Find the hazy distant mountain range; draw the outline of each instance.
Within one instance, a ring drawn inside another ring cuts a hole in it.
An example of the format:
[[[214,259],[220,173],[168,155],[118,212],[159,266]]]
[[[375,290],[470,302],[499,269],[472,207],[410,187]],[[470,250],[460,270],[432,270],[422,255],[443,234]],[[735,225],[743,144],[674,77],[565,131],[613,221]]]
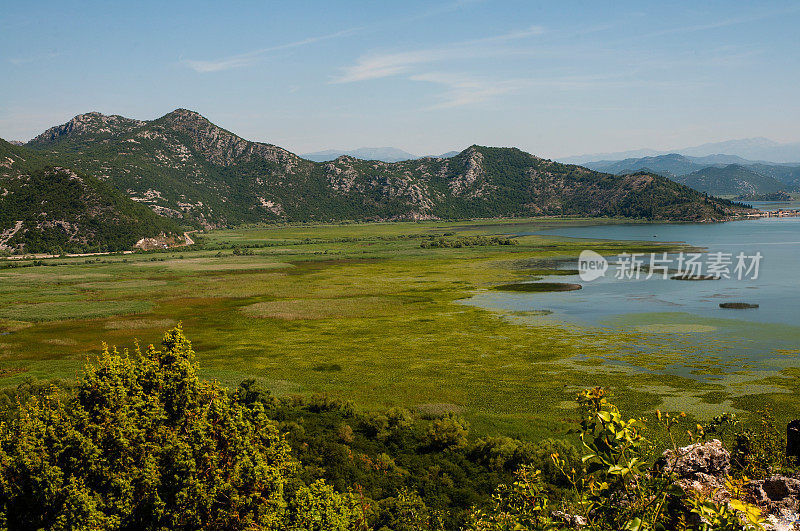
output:
[[[450,158],[458,154],[458,151],[452,151],[439,155],[432,155],[420,156],[412,154],[397,148],[389,147],[371,148],[367,147],[363,147],[352,150],[327,150],[302,154],[301,157],[311,161],[322,162],[331,161],[341,156],[348,156],[364,160],[374,160],[386,162],[397,162],[417,159],[425,157]]]
[[[605,216],[675,220],[720,220],[749,211],[728,201],[713,199],[659,175],[641,173],[614,175],[543,159],[514,148],[493,148],[474,145],[449,158],[427,157],[393,163],[342,156],[327,162],[312,162],[274,145],[248,141],[217,126],[196,112],[179,109],[155,120],[145,121],[91,112],[49,129],[23,146],[0,142],[0,249],[28,252],[100,247],[112,250],[128,248],[139,238],[197,227],[209,228],[270,221],[299,221],[459,219],[550,215]]]
[[[644,149],[619,152],[590,154],[560,158],[559,161],[576,164],[583,164],[594,161],[606,161],[648,157],[675,153],[687,156],[702,157],[720,154],[731,155],[754,161],[764,161],[778,163],[796,163],[800,166],[800,143],[794,143],[782,144],[763,137],[751,138],[711,143],[690,147],[660,151],[651,149]]]
[[[771,194],[778,192],[800,192],[800,164],[776,163],[759,162],[745,159],[735,155],[714,155],[694,157],[672,153],[665,155],[651,156],[613,161],[607,160],[583,163],[587,167],[599,171],[617,174],[648,171],[659,174],[703,192],[717,196],[757,196]]]

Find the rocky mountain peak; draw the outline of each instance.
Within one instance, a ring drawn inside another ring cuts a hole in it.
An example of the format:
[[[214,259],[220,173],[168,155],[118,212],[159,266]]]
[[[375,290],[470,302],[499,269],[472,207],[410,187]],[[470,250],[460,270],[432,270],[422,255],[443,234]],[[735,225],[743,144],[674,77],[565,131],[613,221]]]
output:
[[[254,159],[261,159],[282,164],[286,172],[290,172],[300,159],[295,155],[276,146],[246,140],[213,123],[199,113],[183,108],[179,108],[152,122],[151,126],[162,130],[179,132],[189,138],[186,147],[191,149],[208,161],[221,166],[228,166],[240,163],[248,162]]]
[[[202,124],[203,125],[210,124],[212,123],[198,112],[183,108],[179,108],[165,115],[162,119],[172,122],[189,124],[188,123]]]
[[[199,113],[188,109],[180,108],[165,115],[152,123],[157,124],[161,123],[177,130],[182,131],[191,135],[213,136],[217,137],[224,136],[237,136],[213,123]]]
[[[145,124],[145,122],[116,115],[105,115],[96,111],[77,115],[64,124],[53,127],[31,140],[29,144],[45,144],[55,142],[65,137],[86,136],[117,136]]]

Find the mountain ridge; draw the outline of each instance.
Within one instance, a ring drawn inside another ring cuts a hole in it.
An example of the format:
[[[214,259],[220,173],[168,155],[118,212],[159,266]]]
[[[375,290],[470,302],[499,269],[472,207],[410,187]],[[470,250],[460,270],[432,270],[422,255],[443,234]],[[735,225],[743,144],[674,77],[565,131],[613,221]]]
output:
[[[460,151],[451,151],[437,155],[428,155],[418,156],[397,148],[389,147],[381,147],[377,148],[365,147],[349,150],[341,150],[331,149],[308,153],[301,154],[300,156],[305,159],[317,162],[327,162],[335,159],[341,156],[349,156],[363,160],[376,160],[384,162],[399,162],[407,160],[414,160],[422,158],[449,158],[458,154]]]
[[[675,178],[674,180],[702,192],[719,196],[757,196],[786,191],[786,185],[777,179],[759,174],[745,166],[734,164],[721,167],[712,166],[684,175]]]
[[[636,159],[646,157],[652,157],[674,153],[694,157],[705,157],[717,155],[728,155],[737,156],[754,162],[800,164],[800,142],[781,143],[762,137],[755,137],[706,143],[701,145],[663,150],[658,150],[647,148],[617,152],[595,153],[564,157],[558,159],[566,163],[583,164],[600,161],[618,161],[631,158]]]
[[[134,200],[183,225],[209,228],[270,221],[330,221],[353,220],[373,221],[557,215],[580,216],[621,216],[657,219],[718,220],[741,214],[746,210],[730,203],[713,200],[656,175],[644,174],[617,176],[543,159],[514,148],[495,148],[473,145],[451,158],[428,157],[392,163],[342,156],[327,162],[312,162],[271,143],[251,142],[216,125],[195,111],[178,109],[156,119],[145,121],[93,113],[81,115],[36,137],[26,146],[43,157],[108,183]]]
[[[673,153],[659,156],[627,159],[619,161],[602,161],[586,163],[586,166],[594,170],[620,174],[646,170],[659,174],[703,192],[714,195],[755,196],[780,192],[800,191],[800,165],[794,166],[787,164],[765,164],[728,155],[716,155],[701,157],[692,157]]]
[[[29,147],[34,147],[38,145],[46,145],[56,143],[61,139],[68,137],[73,140],[77,136],[86,136],[93,140],[106,136],[117,136],[124,130],[128,130],[143,125],[143,121],[128,118],[117,115],[105,115],[96,111],[77,115],[64,124],[54,126],[48,129],[25,144]]]
[[[301,154],[300,157],[317,162],[327,162],[333,160],[343,155],[350,156],[364,160],[378,160],[384,162],[397,162],[419,158],[418,156],[397,148],[389,147],[363,147],[349,150],[343,149],[331,149],[308,153]]]

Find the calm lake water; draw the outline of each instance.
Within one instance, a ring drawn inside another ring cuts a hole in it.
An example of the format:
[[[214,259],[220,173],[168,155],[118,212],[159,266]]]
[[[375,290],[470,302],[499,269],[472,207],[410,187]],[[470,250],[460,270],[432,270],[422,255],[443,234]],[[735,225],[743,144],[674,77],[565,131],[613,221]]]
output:
[[[724,372],[734,373],[745,368],[756,371],[775,370],[790,366],[800,366],[798,354],[800,345],[800,218],[769,218],[714,224],[629,224],[568,227],[519,234],[542,234],[567,238],[675,242],[683,242],[706,249],[708,253],[723,253],[753,255],[759,251],[762,256],[758,278],[745,280],[729,279],[698,281],[665,280],[659,275],[647,280],[644,273],[639,280],[615,278],[614,258],[610,257],[611,266],[604,277],[585,283],[577,275],[553,277],[544,280],[580,283],[584,287],[579,291],[546,293],[510,293],[495,291],[480,292],[464,303],[495,310],[521,312],[547,310],[553,313],[546,320],[598,328],[658,334],[673,352],[680,352],[683,356],[670,361],[665,371],[682,375],[697,373],[697,359],[718,360]],[[721,309],[719,303],[740,302],[758,304],[760,308],[743,310]],[[576,262],[563,265],[568,268],[578,268]],[[764,204],[769,209],[775,208],[775,204]]]

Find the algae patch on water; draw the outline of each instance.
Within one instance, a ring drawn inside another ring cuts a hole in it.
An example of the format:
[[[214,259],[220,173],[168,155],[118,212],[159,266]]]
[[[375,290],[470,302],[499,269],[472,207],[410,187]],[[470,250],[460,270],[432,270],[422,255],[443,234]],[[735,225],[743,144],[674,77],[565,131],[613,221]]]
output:
[[[728,303],[720,303],[719,307],[723,309],[755,309],[759,308],[759,304],[748,303],[740,302],[730,302]]]
[[[493,290],[516,292],[561,292],[578,290],[582,288],[581,284],[554,282],[521,282],[517,283],[512,283],[495,286]]]
[[[696,275],[685,273],[669,277],[673,280],[690,281],[701,281],[716,280],[720,280],[720,276],[710,275]]]
[[[716,331],[717,327],[709,325],[684,323],[680,324],[672,323],[653,323],[655,324],[640,325],[635,327],[636,331],[647,333],[708,333]]]

